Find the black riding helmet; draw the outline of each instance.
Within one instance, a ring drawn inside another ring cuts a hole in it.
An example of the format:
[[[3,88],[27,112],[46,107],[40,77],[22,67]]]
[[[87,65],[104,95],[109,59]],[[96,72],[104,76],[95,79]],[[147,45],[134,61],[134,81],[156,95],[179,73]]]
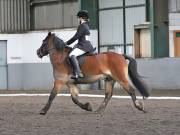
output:
[[[78,12],[77,15],[79,17],[84,17],[88,19],[89,17],[88,11],[86,10],[82,10]]]

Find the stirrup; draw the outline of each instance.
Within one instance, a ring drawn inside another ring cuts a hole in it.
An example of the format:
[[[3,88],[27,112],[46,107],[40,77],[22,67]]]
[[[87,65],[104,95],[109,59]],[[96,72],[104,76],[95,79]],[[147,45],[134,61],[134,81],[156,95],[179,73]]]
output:
[[[84,75],[80,72],[78,75],[79,78],[84,78]]]
[[[79,74],[78,74],[71,76],[71,80],[72,79],[84,78],[84,77],[82,73],[81,73]]]
[[[78,75],[75,75],[71,76],[71,79],[78,79],[79,78]]]

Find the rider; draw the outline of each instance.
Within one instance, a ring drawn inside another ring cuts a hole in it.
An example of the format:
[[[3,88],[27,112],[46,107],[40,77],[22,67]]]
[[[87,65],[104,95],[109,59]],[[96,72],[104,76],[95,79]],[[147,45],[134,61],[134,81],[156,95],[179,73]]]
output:
[[[66,42],[67,45],[69,45],[73,43],[74,41],[78,40],[78,42],[74,47],[70,54],[69,55],[70,62],[73,68],[74,73],[72,77],[70,78],[75,79],[82,78],[83,76],[82,72],[81,72],[77,58],[77,56],[79,56],[87,52],[89,52],[93,51],[93,47],[89,40],[90,33],[88,24],[89,14],[88,16],[88,11],[84,10],[82,10],[77,13],[77,17],[78,19],[79,25],[77,29],[77,31],[73,37]]]

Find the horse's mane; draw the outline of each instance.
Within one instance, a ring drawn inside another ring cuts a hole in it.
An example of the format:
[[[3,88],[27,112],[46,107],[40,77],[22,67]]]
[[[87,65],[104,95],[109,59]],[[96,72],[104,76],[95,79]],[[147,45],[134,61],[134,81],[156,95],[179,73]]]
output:
[[[56,34],[52,34],[53,38],[53,42],[56,49],[61,52],[64,51],[65,46],[66,46],[65,42],[61,39],[58,37],[54,35]]]

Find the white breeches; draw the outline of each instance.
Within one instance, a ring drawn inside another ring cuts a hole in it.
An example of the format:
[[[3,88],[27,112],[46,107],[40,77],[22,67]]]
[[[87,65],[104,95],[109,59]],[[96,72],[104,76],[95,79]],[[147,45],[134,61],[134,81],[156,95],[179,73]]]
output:
[[[76,57],[81,55],[85,53],[86,52],[78,48],[75,48],[69,55],[70,58],[73,54],[75,57]]]

